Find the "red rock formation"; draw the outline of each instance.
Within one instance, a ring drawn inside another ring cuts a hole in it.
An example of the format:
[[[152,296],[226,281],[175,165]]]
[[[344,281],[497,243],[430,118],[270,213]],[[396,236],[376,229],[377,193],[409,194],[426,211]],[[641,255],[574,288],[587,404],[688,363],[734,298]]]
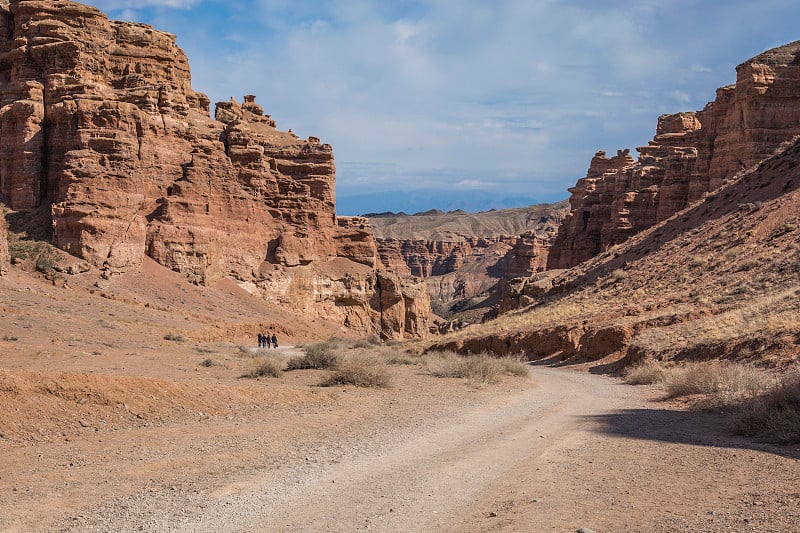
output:
[[[528,207],[478,213],[432,211],[413,215],[386,213],[369,216],[376,233],[381,263],[398,272],[407,272],[425,279],[432,299],[437,305],[439,312],[447,316],[450,303],[479,296],[486,298],[493,292],[500,280],[508,275],[507,269],[512,262],[516,275],[526,275],[541,269],[546,262],[546,251],[541,246],[545,241],[535,243],[525,238],[518,249],[521,257],[515,258],[513,246],[519,239],[513,235],[529,232],[549,241],[567,211],[567,202],[555,204],[545,204]],[[493,305],[486,300],[486,305]]]
[[[377,247],[365,220],[336,219],[335,210],[335,167],[332,148],[313,137],[302,141],[290,131],[283,133],[249,94],[242,105],[233,100],[217,104],[214,120],[209,115],[209,98],[192,90],[188,60],[171,35],[142,24],[109,21],[98,9],[65,0],[14,0],[0,6],[0,136],[0,193],[9,198],[12,209],[26,211],[45,203],[52,205],[53,241],[57,246],[111,273],[140,266],[145,254],[197,283],[211,284],[224,277],[231,277],[250,290],[285,305],[309,306],[311,314],[332,312],[353,327],[383,331],[386,337],[427,328],[422,325],[406,326],[392,333],[381,323],[382,308],[375,308],[373,296],[379,289]],[[424,323],[424,298],[417,303],[410,297],[402,300],[408,311]]]
[[[550,252],[547,268],[568,268],[585,260],[674,214],[718,187],[741,171],[752,167],[770,155],[783,143],[800,134],[800,40],[788,45],[768,51],[738,66],[736,84],[718,90],[716,99],[699,112],[660,116],[655,137],[646,147],[638,148],[639,158],[635,161],[624,151],[609,159],[600,151],[592,160],[587,176],[570,189],[571,213],[562,226]]]
[[[412,275],[422,277],[441,276],[455,271],[461,268],[469,257],[499,242],[508,242],[513,240],[509,237],[481,238],[467,237],[460,241],[454,242],[439,241],[382,239],[378,241],[381,259],[387,264],[396,264],[399,256],[402,264],[406,265]]]
[[[504,274],[506,278],[511,278],[530,275],[532,273],[539,272],[545,269],[547,262],[548,251],[552,238],[548,238],[540,236],[532,232],[528,232],[516,238],[511,253],[511,259],[506,269]]]

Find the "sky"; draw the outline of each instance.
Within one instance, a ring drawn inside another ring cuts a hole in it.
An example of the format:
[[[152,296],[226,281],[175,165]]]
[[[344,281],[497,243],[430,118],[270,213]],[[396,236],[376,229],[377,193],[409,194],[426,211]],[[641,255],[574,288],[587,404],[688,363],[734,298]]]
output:
[[[191,61],[193,88],[210,96],[212,103],[252,93],[284,132],[290,128],[302,138],[312,135],[333,146],[337,170],[337,212],[344,215],[389,211],[412,213],[431,209],[476,211],[558,201],[569,197],[568,187],[584,176],[594,152],[645,146],[654,134],[659,114],[699,110],[715,98],[716,88],[736,82],[735,66],[768,49],[800,39],[800,13],[795,0],[636,0],[83,0],[108,13],[111,19],[143,22],[174,34]]]

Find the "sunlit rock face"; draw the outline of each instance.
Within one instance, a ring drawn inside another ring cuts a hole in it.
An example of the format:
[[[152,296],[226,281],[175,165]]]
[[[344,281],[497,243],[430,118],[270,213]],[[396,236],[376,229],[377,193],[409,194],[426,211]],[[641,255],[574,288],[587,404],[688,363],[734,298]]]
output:
[[[562,226],[549,255],[548,268],[570,268],[683,209],[743,170],[751,168],[774,152],[781,144],[800,134],[800,40],[766,52],[738,66],[736,84],[717,89],[716,99],[699,112],[660,116],[655,137],[647,146],[638,148],[639,156],[635,161],[626,149],[611,158],[601,151],[592,159],[587,176],[570,189],[571,213]]]
[[[30,211],[43,204],[52,206],[53,244],[111,273],[139,268],[146,255],[197,283],[211,284],[224,277],[233,278],[252,291],[286,306],[307,307],[310,314],[331,315],[346,325],[392,337],[427,329],[396,320],[399,330],[387,330],[380,305],[377,247],[367,222],[336,218],[334,150],[316,138],[300,139],[290,131],[282,132],[251,95],[218,104],[212,119],[208,97],[192,90],[189,63],[174,36],[142,24],[111,21],[98,9],[65,0],[0,1],[0,191],[15,211]],[[425,321],[424,301],[408,303],[410,313]],[[305,290],[307,278],[312,280],[310,292]]]

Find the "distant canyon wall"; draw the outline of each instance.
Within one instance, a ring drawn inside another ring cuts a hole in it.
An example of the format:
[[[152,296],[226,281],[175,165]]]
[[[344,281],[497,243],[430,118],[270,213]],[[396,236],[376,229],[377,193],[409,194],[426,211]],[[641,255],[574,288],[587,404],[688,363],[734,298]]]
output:
[[[546,268],[547,246],[567,212],[567,202],[479,213],[451,212],[422,213],[417,215],[387,214],[370,216],[377,237],[380,260],[392,269],[425,279],[432,299],[439,303],[471,298],[492,292],[504,277],[522,270],[533,272]]]
[[[332,147],[315,138],[300,139],[290,131],[282,132],[251,96],[216,104],[215,117],[210,117],[210,99],[192,89],[188,60],[171,35],[143,24],[111,21],[98,9],[66,0],[16,0],[0,3],[0,191],[13,210],[28,211],[51,204],[54,245],[105,270],[108,275],[140,267],[145,254],[196,283],[211,285],[225,276],[234,279],[255,295],[366,331],[376,331],[388,338],[427,332],[426,300],[421,280],[384,271],[378,257],[377,246],[367,219],[338,218],[335,213],[335,167]]]
[[[571,212],[561,227],[549,253],[548,269],[570,268],[639,232],[666,219],[720,186],[738,173],[751,168],[770,155],[783,143],[800,134],[800,40],[766,52],[737,66],[737,83],[717,90],[716,98],[701,111],[659,116],[655,138],[645,147],[636,148],[640,156],[635,160],[626,149],[611,157],[600,151],[591,161],[587,176],[570,189]]]

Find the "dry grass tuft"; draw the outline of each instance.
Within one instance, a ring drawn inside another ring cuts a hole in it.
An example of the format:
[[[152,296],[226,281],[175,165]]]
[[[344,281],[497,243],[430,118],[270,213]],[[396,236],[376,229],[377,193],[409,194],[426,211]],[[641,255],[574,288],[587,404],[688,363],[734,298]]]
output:
[[[641,362],[625,369],[624,374],[624,382],[631,385],[648,385],[662,382],[666,375],[666,370],[662,364],[652,359],[646,359]]]
[[[345,385],[351,385],[359,387],[374,388],[384,388],[389,387],[391,381],[389,373],[386,368],[378,364],[374,361],[363,357],[351,357],[340,360],[333,374],[318,384],[323,387]]]
[[[746,365],[717,361],[692,362],[670,369],[664,379],[667,398],[674,398],[698,394],[713,394],[716,401],[724,404],[748,394],[752,394],[763,390],[769,382],[769,377],[765,372]]]
[[[278,378],[282,376],[282,365],[278,362],[272,359],[256,358],[254,360],[254,368],[240,377],[247,378],[271,377]]]
[[[497,357],[486,354],[463,356],[450,352],[434,352],[427,355],[424,359],[424,365],[433,376],[442,377],[465,378],[472,382],[481,384],[497,382],[501,376],[506,375],[525,377],[529,375],[529,368],[526,361],[520,358],[512,357]]]
[[[735,428],[739,433],[749,436],[761,435],[778,442],[791,443],[800,443],[800,370],[784,377],[779,383],[769,389],[763,394],[743,404],[736,417]]]
[[[306,347],[306,355],[290,359],[287,366],[287,370],[312,369],[334,369],[339,365],[341,357],[337,352],[341,349],[340,343],[336,340],[332,340],[310,345]]]

